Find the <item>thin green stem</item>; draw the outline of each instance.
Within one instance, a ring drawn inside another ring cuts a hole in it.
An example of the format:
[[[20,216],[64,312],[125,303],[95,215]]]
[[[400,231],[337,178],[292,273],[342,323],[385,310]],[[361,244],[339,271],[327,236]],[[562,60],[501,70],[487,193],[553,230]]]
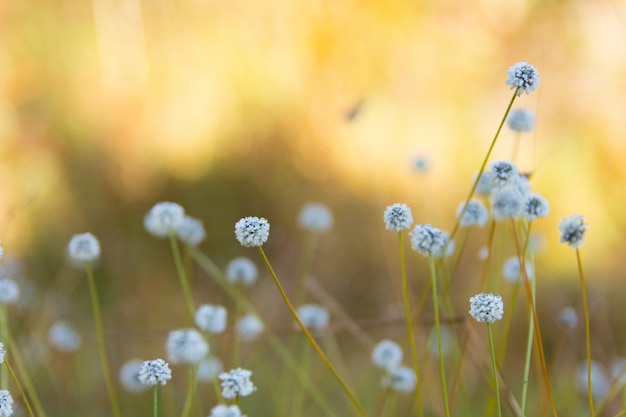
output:
[[[196,390],[197,384],[197,372],[193,365],[190,365],[188,375],[188,386],[185,403],[183,408],[182,417],[188,417],[190,411],[192,406],[194,394]]]
[[[176,235],[173,231],[169,233],[169,238],[171,249],[175,264],[176,269],[182,288],[186,307],[192,324],[194,321],[195,311],[196,311],[188,279],[181,256]]]
[[[5,357],[4,361],[4,365],[5,363],[7,369],[16,385],[19,391],[24,403],[26,406],[30,417],[34,417],[34,415],[29,401],[21,385],[14,372],[7,359]]]
[[[526,407],[527,395],[528,391],[529,379],[530,365],[533,345],[534,335],[534,324],[531,311],[529,319],[528,339],[527,343],[525,363],[524,372],[522,393],[521,406],[521,417],[526,417]],[[533,295],[533,303],[535,299],[535,279],[532,283]]]
[[[153,417],[157,417],[158,415],[158,396],[157,391],[158,385],[155,385],[153,391]]]
[[[107,391],[111,405],[112,411],[114,417],[121,417],[121,414],[116,394],[110,373],[110,369],[105,345],[102,322],[101,311],[93,271],[90,262],[85,262],[85,268],[88,281],[94,319],[94,324],[96,332],[100,358]]]
[[[7,340],[7,334],[9,333],[7,315],[7,309],[6,304],[0,304],[0,340]],[[3,368],[0,371],[0,389],[4,389],[4,390],[8,389],[8,376],[7,369]]]
[[[493,370],[493,374],[495,385],[496,394],[497,406],[498,417],[501,417],[501,408],[500,395],[498,375],[494,345],[492,332],[491,323],[487,323],[487,327],[488,331],[490,346],[491,355]]]
[[[10,352],[15,361],[17,369],[23,381],[27,391],[30,395],[33,402],[33,405],[38,416],[42,417],[46,417],[47,415],[44,408],[34,387],[34,385],[26,369],[25,364],[18,348],[9,331],[7,335],[7,340]]]
[[[439,362],[439,368],[441,379],[441,385],[445,410],[445,416],[450,417],[449,405],[447,391],[444,362],[443,352],[441,340],[440,322],[439,313],[438,299],[436,277],[435,265],[432,253],[429,257],[430,272],[431,278],[431,283],[433,298],[434,311],[435,325],[437,337],[437,342]]]
[[[304,324],[303,324],[285,292],[276,275],[266,255],[261,246],[259,246],[258,249],[268,270],[284,301],[298,325],[309,341],[314,349],[333,375],[337,380],[348,397],[361,416],[367,417],[367,414],[362,406],[350,389],[345,383],[314,339]]]
[[[588,396],[591,416],[595,417],[593,398],[593,392],[591,372],[591,358],[590,335],[590,330],[589,309],[584,275],[579,248],[576,248],[576,253],[581,285],[582,294],[585,319],[586,348],[587,352],[587,365],[588,387]]]

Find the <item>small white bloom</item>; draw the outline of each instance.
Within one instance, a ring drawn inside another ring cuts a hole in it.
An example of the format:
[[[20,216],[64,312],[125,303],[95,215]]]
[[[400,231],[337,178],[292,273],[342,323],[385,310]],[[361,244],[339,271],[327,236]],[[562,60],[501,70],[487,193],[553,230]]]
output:
[[[197,377],[199,382],[211,382],[222,372],[223,368],[222,362],[218,358],[214,356],[209,357],[204,359],[199,363],[197,373]]]
[[[441,257],[448,241],[449,237],[448,233],[442,231],[428,224],[424,225],[418,225],[410,232],[412,248],[425,256]]]
[[[479,260],[486,260],[489,255],[489,249],[486,245],[479,250],[479,251],[477,255]]]
[[[248,286],[256,282],[258,275],[258,271],[254,262],[248,258],[244,257],[236,257],[227,264],[225,272],[228,281],[234,285],[240,284],[244,286]]]
[[[588,228],[588,225],[584,223],[584,217],[580,215],[574,215],[567,218],[563,218],[558,228],[561,233],[560,243],[566,243],[573,248],[577,248],[584,243],[584,234]]]
[[[403,356],[402,348],[395,342],[385,339],[378,343],[373,349],[371,357],[373,363],[377,366],[388,370],[397,368],[401,363]]]
[[[20,294],[20,288],[16,282],[9,278],[0,278],[0,304],[9,305],[14,303],[18,301]]]
[[[167,354],[168,360],[173,363],[196,363],[203,359],[209,352],[209,346],[203,336],[196,329],[178,329],[170,332],[165,346]]]
[[[6,353],[6,349],[5,351],[3,343],[0,342],[0,363],[1,365],[4,361],[4,360]]]
[[[461,212],[463,215],[460,221],[460,226],[464,227],[468,227],[476,225],[480,227],[484,226],[488,219],[489,215],[488,211],[484,204],[478,200],[472,200],[467,204],[467,208],[465,208],[465,203],[461,203],[457,210],[457,217],[461,216]]]
[[[68,245],[68,253],[70,260],[78,265],[81,265],[86,262],[91,262],[99,258],[101,251],[99,242],[93,234],[89,233],[84,233],[82,234],[77,234],[72,237]]]
[[[153,206],[144,218],[144,226],[147,231],[154,236],[163,238],[176,231],[179,226],[183,223],[185,216],[185,212],[183,207],[176,203],[170,202],[159,202]]]
[[[610,365],[610,373],[613,380],[618,381],[619,384],[622,385],[626,383],[626,359],[622,357],[616,357],[611,360]]]
[[[130,360],[128,361],[120,367],[118,375],[121,384],[128,392],[135,393],[139,393],[145,391],[148,387],[142,383],[139,378],[140,371],[143,361],[134,359],[136,360]]]
[[[524,201],[524,196],[513,186],[508,186],[495,191],[492,195],[491,200],[493,217],[497,220],[516,218],[520,216],[522,212]]]
[[[138,377],[141,383],[148,386],[155,386],[159,383],[164,386],[171,377],[171,371],[168,365],[164,360],[159,358],[154,360],[144,361],[141,365]]]
[[[521,274],[519,258],[517,257],[510,257],[504,262],[502,270],[502,274],[505,279],[510,282],[514,283],[521,279]],[[533,277],[532,265],[528,259],[524,263],[525,268],[528,279],[532,279]]]
[[[520,176],[519,170],[517,166],[513,163],[509,161],[502,160],[498,160],[491,163],[492,184],[494,188],[501,188],[505,186],[514,184]]]
[[[479,322],[493,323],[496,321],[501,319],[503,315],[503,301],[501,296],[488,293],[481,293],[470,298],[470,315],[475,318]]]
[[[611,387],[611,384],[603,366],[595,360],[591,360],[592,396],[597,399],[606,397]],[[580,393],[586,395],[588,394],[588,377],[587,362],[583,361],[579,365],[576,371],[576,376]]]
[[[538,218],[546,217],[549,213],[550,209],[548,201],[538,193],[533,194],[528,194],[525,199],[522,211],[524,216],[529,220],[527,221],[532,221]]]
[[[225,399],[234,399],[238,397],[243,397],[252,394],[256,389],[250,379],[252,372],[241,368],[237,368],[223,373],[218,376],[221,381],[222,395]]]
[[[238,334],[241,339],[245,341],[251,341],[255,340],[263,333],[264,329],[264,325],[262,321],[256,316],[252,314],[241,316],[237,322],[235,327]]]
[[[2,246],[0,246],[0,258],[1,260],[4,254],[4,250]]]
[[[235,235],[240,244],[245,247],[258,247],[263,245],[269,238],[270,225],[265,218],[251,217],[246,217],[239,220],[235,225]]]
[[[410,392],[414,390],[416,384],[417,378],[414,370],[404,366],[403,366],[389,370],[388,374],[383,378],[381,386],[388,387],[395,391],[402,392]]]
[[[308,203],[300,211],[298,219],[299,224],[303,229],[315,232],[325,232],[331,229],[333,225],[333,215],[326,205],[319,203]]]
[[[0,390],[0,417],[10,417],[13,413],[13,405],[14,401],[9,391],[7,390]]]
[[[328,311],[323,307],[318,305],[312,304],[305,304],[297,308],[297,313],[300,319],[306,328],[311,329],[315,329],[320,330],[326,327],[328,324],[330,316]]]
[[[511,110],[507,119],[507,123],[510,129],[516,132],[529,132],[534,128],[536,119],[534,111],[527,109],[515,109]]]
[[[400,203],[396,203],[387,207],[384,213],[384,220],[387,230],[391,230],[399,232],[411,226],[413,222],[412,214],[410,208],[406,204]]]
[[[490,196],[493,190],[494,174],[489,171],[484,171],[481,175],[476,186],[476,193],[485,196]],[[474,178],[475,181],[475,175]]]
[[[79,332],[68,322],[60,320],[53,323],[48,332],[48,339],[52,346],[63,352],[73,352],[79,349],[82,343],[82,338]]]
[[[565,327],[571,330],[577,326],[578,322],[578,316],[575,309],[568,307],[564,307],[559,313],[557,317],[557,324],[562,327]]]
[[[200,306],[195,313],[195,323],[200,329],[211,333],[223,333],[226,327],[227,311],[223,306],[206,304]]]
[[[206,232],[203,224],[201,220],[197,219],[190,216],[184,216],[183,220],[178,226],[175,230],[176,234],[180,240],[186,243],[191,246],[198,246],[201,242],[205,240],[206,236]]]
[[[534,66],[525,61],[522,61],[515,64],[508,69],[506,83],[512,89],[518,88],[516,94],[519,98],[524,91],[528,95],[538,87],[540,86],[540,77]]]
[[[231,406],[221,404],[214,407],[211,411],[210,417],[247,417],[241,414],[240,408],[236,405],[229,405]]]

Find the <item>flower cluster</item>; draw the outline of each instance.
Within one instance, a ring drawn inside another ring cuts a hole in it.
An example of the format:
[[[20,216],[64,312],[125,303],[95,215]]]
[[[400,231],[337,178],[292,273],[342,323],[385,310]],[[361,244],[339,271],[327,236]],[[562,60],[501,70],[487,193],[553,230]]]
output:
[[[168,359],[173,363],[196,363],[203,359],[209,352],[209,345],[201,334],[196,329],[178,329],[170,332],[165,346]]]
[[[200,329],[210,333],[223,333],[226,327],[227,311],[223,306],[206,304],[200,306],[195,313],[195,323]]]
[[[99,242],[93,234],[89,233],[84,233],[82,234],[77,234],[72,237],[68,245],[68,253],[70,260],[78,265],[80,265],[86,262],[92,262],[99,258],[101,251]]]
[[[309,231],[318,233],[325,232],[331,229],[333,225],[333,216],[330,210],[326,205],[319,203],[307,203],[301,210],[299,214],[298,221],[299,225],[304,229]]]
[[[515,109],[511,110],[507,119],[507,123],[510,129],[516,132],[527,132],[532,131],[535,125],[536,119],[535,114],[532,110],[528,109]]]
[[[531,94],[536,88],[540,86],[540,77],[535,67],[525,61],[521,61],[510,67],[507,71],[507,75],[506,84],[510,86],[511,89],[517,89],[516,95],[520,97],[522,93]]]
[[[301,321],[306,328],[310,328],[319,330],[325,328],[328,324],[330,317],[328,310],[321,306],[313,304],[305,304],[297,308],[297,313]]]
[[[221,381],[222,395],[225,399],[233,399],[250,395],[256,390],[256,388],[250,379],[252,372],[241,368],[237,368],[223,373],[218,376]]]
[[[428,224],[425,225],[418,225],[410,232],[412,248],[423,255],[426,256],[440,257],[444,255],[444,250],[448,244],[449,234]]]
[[[193,247],[197,246],[206,239],[206,232],[203,224],[201,220],[194,218],[190,216],[184,216],[182,222],[176,227],[175,232],[179,239],[184,242]]]
[[[60,351],[65,352],[73,352],[79,349],[82,343],[82,338],[79,332],[75,329],[73,325],[66,321],[58,320],[52,324],[48,332],[48,339],[53,346]]]
[[[397,368],[403,360],[403,352],[401,347],[395,342],[385,339],[378,343],[373,349],[371,357],[372,361],[376,366],[389,370]]]
[[[488,293],[481,293],[470,298],[470,305],[471,307],[469,313],[473,317],[479,322],[493,323],[496,321],[501,319],[503,315],[503,301],[501,296]]]
[[[235,232],[236,238],[243,247],[258,247],[263,245],[269,238],[270,224],[265,218],[251,217],[246,217],[239,220],[235,225]]]
[[[245,341],[252,341],[258,338],[260,334],[264,331],[264,325],[262,321],[256,316],[252,314],[248,314],[241,317],[237,322],[235,326],[236,331],[240,338]]]
[[[142,384],[150,386],[155,386],[159,383],[164,386],[171,377],[171,371],[168,365],[164,360],[159,358],[159,359],[144,361],[141,365],[138,376],[138,378]]]
[[[478,200],[471,200],[468,204],[462,203],[457,210],[457,217],[461,216],[460,222],[460,226],[464,227],[477,226],[481,227],[485,225],[488,219],[489,215],[488,211],[484,204]]]
[[[252,284],[257,280],[258,272],[256,265],[249,258],[243,257],[238,257],[231,260],[226,266],[225,273],[228,281],[234,285],[239,285],[248,286]]]
[[[13,413],[13,405],[14,401],[9,391],[7,390],[0,390],[0,417],[10,417]]]
[[[413,221],[412,214],[410,208],[406,204],[400,203],[396,203],[387,207],[384,213],[384,220],[387,230],[391,230],[400,232],[404,229],[408,228],[412,225]]]

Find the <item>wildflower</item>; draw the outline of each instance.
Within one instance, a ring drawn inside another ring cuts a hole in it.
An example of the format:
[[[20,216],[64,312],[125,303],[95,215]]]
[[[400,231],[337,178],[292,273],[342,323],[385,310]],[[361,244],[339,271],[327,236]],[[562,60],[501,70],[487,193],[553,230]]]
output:
[[[428,224],[424,225],[418,225],[410,232],[412,248],[425,256],[441,257],[449,237],[448,233],[442,231]]]
[[[396,203],[387,207],[384,213],[384,219],[386,226],[386,230],[393,230],[399,232],[406,228],[408,228],[413,224],[413,219],[411,211],[409,207],[405,204],[400,203]]]
[[[298,219],[299,225],[304,229],[313,232],[325,232],[331,229],[333,225],[333,215],[326,205],[319,203],[308,203],[300,211]]]
[[[81,234],[77,234],[72,237],[68,245],[68,253],[70,260],[80,265],[86,262],[91,262],[99,258],[101,252],[100,245],[96,237],[90,233],[85,233]]]
[[[169,202],[159,202],[153,206],[144,218],[144,226],[147,231],[154,236],[163,238],[176,231],[181,224],[183,223],[185,216],[184,208],[177,203]]]
[[[538,218],[545,217],[549,214],[550,209],[548,201],[538,193],[527,195],[525,199],[522,211],[524,216],[529,220],[527,221],[532,221]]]
[[[1,365],[4,361],[4,360],[6,353],[6,349],[5,351],[3,343],[0,342],[0,363]]]
[[[536,119],[535,114],[532,110],[528,109],[514,109],[511,110],[507,119],[507,123],[510,129],[516,132],[529,132],[534,128]]]
[[[20,290],[18,284],[10,278],[0,278],[0,304],[7,305],[12,304],[18,301],[20,294]]]
[[[495,161],[491,164],[492,183],[495,188],[501,188],[507,185],[514,184],[520,176],[518,167],[514,163],[507,161],[499,160]]]
[[[140,381],[139,376],[140,370],[142,365],[142,361],[136,359],[127,361],[120,369],[118,374],[121,385],[129,392],[136,393],[143,392],[147,387]]]
[[[180,240],[194,247],[199,245],[206,237],[206,232],[203,225],[202,221],[194,218],[190,216],[184,216],[183,220],[178,226],[175,230],[176,234]]]
[[[520,216],[523,208],[524,197],[515,187],[507,186],[496,191],[492,196],[491,200],[493,217],[497,220],[500,220],[510,218],[515,218]]]
[[[250,314],[241,317],[237,322],[235,326],[237,332],[240,338],[245,341],[252,341],[257,339],[260,334],[264,331],[264,325],[262,321],[255,315]]]
[[[209,345],[201,334],[196,329],[178,329],[170,332],[165,347],[169,361],[175,364],[180,362],[187,363],[197,363],[209,353]]]
[[[461,203],[457,211],[457,217],[463,213],[462,217],[460,221],[460,226],[465,227],[469,227],[475,225],[482,227],[487,221],[489,216],[488,211],[481,201],[477,200],[471,200],[466,207],[465,203]],[[463,211],[465,207],[465,211]]]
[[[538,87],[540,86],[540,77],[535,67],[525,61],[521,61],[510,67],[507,71],[507,75],[506,84],[510,86],[511,89],[518,89],[516,94],[519,98],[524,91],[528,95]]]
[[[0,390],[0,417],[10,417],[13,413],[13,405],[14,401],[9,391],[7,390]]]
[[[381,386],[388,387],[395,391],[402,392],[410,392],[414,390],[416,384],[417,378],[414,370],[405,366],[401,366],[390,370],[388,374],[383,378]]]
[[[563,218],[558,228],[561,233],[560,243],[566,243],[573,248],[577,248],[584,243],[584,232],[588,229],[588,225],[584,223],[584,217],[580,215],[574,215],[567,218]]]
[[[50,344],[60,351],[65,352],[73,352],[79,349],[82,343],[82,338],[79,332],[75,329],[73,325],[66,321],[58,320],[51,326],[48,332],[48,337]]]
[[[602,365],[593,359],[591,362],[591,376],[593,392],[592,394],[594,398],[604,398],[608,393],[611,387],[611,384]],[[576,377],[578,383],[578,387],[581,393],[588,394],[588,378],[587,361],[583,361],[577,368]]]
[[[487,246],[483,246],[479,251],[477,255],[478,259],[481,260],[486,260],[489,255],[489,249]]]
[[[469,314],[479,322],[493,323],[496,321],[501,319],[503,315],[503,301],[501,296],[488,293],[481,293],[470,298],[470,302],[471,308]]]
[[[558,313],[557,318],[557,323],[559,326],[567,328],[571,330],[577,326],[578,322],[578,316],[575,309],[569,307],[565,307]]]
[[[171,377],[171,371],[168,365],[164,360],[159,358],[159,359],[144,361],[141,365],[138,377],[142,384],[150,386],[155,386],[159,383],[164,386]]]
[[[202,360],[201,360],[198,366],[197,375],[198,381],[205,382],[210,382],[222,372],[223,368],[222,362],[215,356],[211,356]]]
[[[228,281],[234,285],[240,284],[246,286],[253,284],[257,280],[258,272],[257,268],[253,261],[245,257],[237,257],[230,261],[227,266],[225,273]]]
[[[400,346],[395,342],[385,339],[378,343],[373,349],[371,357],[374,365],[388,370],[397,368],[401,363],[403,356],[403,352]]]
[[[252,372],[241,368],[237,368],[220,374],[219,379],[221,380],[222,396],[226,399],[234,399],[238,397],[242,397],[247,396],[254,392],[256,388],[250,380]]]
[[[493,188],[494,174],[489,171],[484,171],[480,176],[476,186],[476,193],[481,195],[488,196],[492,193]]]
[[[521,276],[520,263],[518,257],[512,257],[507,259],[503,265],[502,272],[503,277],[508,281],[512,283],[516,283]],[[532,279],[533,275],[532,267],[528,259],[524,264],[527,276],[530,279]]]
[[[328,325],[329,319],[329,312],[323,307],[318,305],[312,304],[305,304],[297,308],[297,313],[300,319],[306,328],[311,328],[320,330],[324,328]]]
[[[214,407],[211,411],[210,417],[247,417],[241,414],[240,408],[236,405],[232,405],[230,406],[221,404]]]
[[[211,333],[223,333],[226,327],[227,311],[223,306],[206,304],[200,306],[195,313],[195,323],[200,329]]]
[[[420,155],[413,159],[413,168],[419,173],[426,173],[430,168],[431,163],[427,156],[423,155]]]
[[[626,359],[622,357],[616,357],[611,360],[610,365],[610,372],[612,379],[618,381],[622,385],[626,383]]]
[[[267,240],[269,236],[270,225],[265,218],[251,217],[246,217],[239,220],[235,225],[235,235],[240,244],[245,247],[255,247],[262,246]]]

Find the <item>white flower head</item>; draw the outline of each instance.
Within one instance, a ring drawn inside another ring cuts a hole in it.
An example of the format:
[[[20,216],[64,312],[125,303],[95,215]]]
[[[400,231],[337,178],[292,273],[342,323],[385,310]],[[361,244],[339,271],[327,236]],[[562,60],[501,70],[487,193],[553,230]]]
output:
[[[82,338],[80,334],[73,325],[66,321],[58,320],[52,324],[48,332],[48,338],[51,345],[60,351],[65,352],[73,352],[79,349],[82,344]]]
[[[91,262],[96,260],[100,257],[101,251],[98,239],[92,233],[84,233],[82,234],[77,234],[72,237],[68,245],[68,254],[71,261],[77,265],[81,265],[87,262]]]
[[[501,296],[488,293],[480,293],[470,298],[470,309],[469,314],[479,322],[493,323],[496,321],[501,319],[503,315],[503,301]]]
[[[244,341],[254,341],[263,333],[264,329],[264,325],[262,321],[256,316],[252,314],[248,314],[241,317],[237,322],[235,326],[237,332],[240,338]]]
[[[238,257],[233,259],[227,264],[225,272],[227,278],[230,283],[234,285],[239,285],[248,286],[253,284],[256,282],[258,275],[258,271],[254,262],[248,258],[244,257]]]
[[[148,387],[141,382],[139,378],[141,368],[143,361],[135,359],[134,360],[130,360],[125,363],[120,367],[118,375],[121,384],[128,392],[135,393],[139,393],[145,391]]]
[[[478,251],[477,255],[478,259],[483,261],[487,259],[489,255],[489,248],[488,246],[484,246]]]
[[[566,243],[573,248],[577,248],[584,243],[584,234],[588,228],[588,225],[584,223],[584,217],[580,215],[574,215],[570,217],[563,218],[558,228],[561,233],[560,243]]]
[[[411,226],[413,222],[412,214],[410,208],[406,204],[400,203],[396,203],[387,207],[384,213],[384,220],[387,230],[391,230],[399,232]]]
[[[197,377],[199,382],[211,382],[222,372],[223,368],[223,364],[218,358],[214,356],[209,357],[204,359],[199,363],[197,373]]]
[[[397,343],[387,339],[385,339],[378,343],[374,348],[372,352],[371,359],[375,366],[389,370],[397,368],[403,360],[403,352],[401,347]]]
[[[331,211],[326,205],[319,203],[307,203],[301,210],[298,218],[298,222],[301,227],[306,230],[319,233],[329,231],[333,225],[333,216]]]
[[[171,371],[168,365],[164,360],[159,358],[159,359],[144,361],[141,365],[138,377],[141,383],[148,386],[155,386],[158,384],[165,385],[171,378]]]
[[[527,109],[512,109],[507,118],[507,124],[512,131],[519,132],[530,132],[534,128],[536,120],[535,114],[533,110]]]
[[[593,397],[597,399],[606,397],[611,388],[611,383],[603,366],[598,362],[592,359],[591,364],[592,393]],[[587,362],[585,361],[579,364],[576,371],[576,377],[580,393],[587,395],[588,391],[588,375]]]
[[[571,307],[565,307],[558,313],[557,318],[557,325],[572,330],[577,327],[578,321],[578,315],[575,309]]]
[[[515,256],[509,258],[504,262],[502,270],[502,274],[505,279],[509,282],[514,283],[521,279],[522,279],[519,258]],[[531,279],[533,278],[533,272],[532,267],[530,261],[526,260],[524,263],[525,270],[528,278]]]
[[[13,413],[13,406],[14,402],[12,396],[8,390],[0,390],[0,417],[10,417]]]
[[[235,235],[240,244],[245,247],[258,247],[263,245],[269,238],[270,224],[265,218],[253,217],[246,217],[239,220],[235,225]]]
[[[207,304],[200,306],[195,313],[195,324],[202,330],[211,333],[223,333],[226,327],[227,311],[223,306]]]
[[[328,324],[330,317],[328,310],[321,306],[313,304],[307,304],[297,307],[297,313],[300,319],[306,328],[311,329],[315,329],[320,330],[326,327]]]
[[[521,194],[517,188],[513,186],[508,186],[497,190],[493,193],[491,198],[492,212],[494,219],[499,220],[514,218],[520,217],[525,199],[523,194]]]
[[[473,199],[468,203],[466,208],[465,203],[461,203],[457,211],[457,217],[461,216],[461,212],[463,214],[460,221],[460,226],[464,227],[477,226],[481,227],[485,225],[488,219],[489,215],[488,211],[484,204],[478,200]]]
[[[549,214],[550,210],[549,204],[547,200],[539,194],[535,193],[536,194],[528,194],[525,199],[522,211],[524,216],[529,220],[527,221],[532,221],[538,218],[546,217]]]
[[[524,92],[529,95],[532,92],[538,87],[540,86],[540,77],[534,66],[525,61],[521,61],[510,67],[507,71],[507,75],[506,84],[510,86],[511,89],[517,89],[517,96],[519,97]]]
[[[0,363],[1,365],[4,361],[4,360],[6,353],[6,349],[5,351],[3,343],[0,342]]]
[[[168,360],[173,363],[197,363],[205,357],[209,352],[209,346],[203,336],[195,329],[183,329],[175,330],[170,332],[165,346],[167,354]]]
[[[212,408],[210,416],[208,417],[247,417],[241,413],[241,411],[237,405],[231,405],[229,406],[227,405],[220,404]]]
[[[19,299],[20,293],[20,288],[16,282],[9,278],[0,278],[0,304],[8,305],[16,303]]]
[[[220,381],[221,379],[222,395],[225,399],[233,399],[250,395],[256,390],[256,388],[250,379],[252,372],[241,368],[237,368],[220,374],[219,377]]]
[[[477,183],[475,192],[480,195],[487,196],[491,195],[492,191],[493,191],[494,175],[491,171],[484,171],[480,176]],[[475,180],[476,175],[473,179]]]
[[[153,206],[144,218],[144,226],[147,231],[154,236],[163,238],[176,231],[183,222],[185,217],[185,212],[183,207],[176,203],[170,202],[159,202]]]
[[[390,370],[389,370],[387,375],[383,379],[381,385],[384,387],[388,387],[394,391],[403,392],[410,392],[414,390],[416,384],[417,378],[414,370],[405,366],[401,366]]]
[[[194,218],[190,216],[184,216],[183,220],[178,226],[175,230],[176,234],[180,240],[184,242],[193,247],[197,246],[206,239],[206,232],[203,224],[201,220]]]
[[[514,184],[518,179],[520,175],[518,167],[513,163],[509,161],[502,160],[493,161],[490,166],[492,175],[491,180],[494,188],[501,188],[505,186]]]
[[[416,225],[414,229],[410,232],[412,248],[425,256],[440,257],[444,255],[444,249],[446,246],[449,238],[449,234],[428,224],[424,225]]]

